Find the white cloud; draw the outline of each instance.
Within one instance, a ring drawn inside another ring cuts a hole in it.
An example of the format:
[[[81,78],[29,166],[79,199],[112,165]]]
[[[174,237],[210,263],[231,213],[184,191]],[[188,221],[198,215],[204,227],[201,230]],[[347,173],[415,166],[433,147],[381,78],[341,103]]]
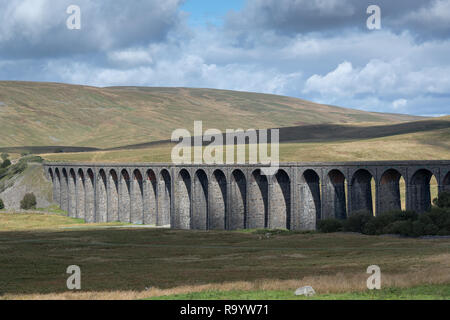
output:
[[[398,99],[396,100],[392,103],[392,105],[394,110],[396,110],[401,109],[407,105],[408,101],[405,99]]]

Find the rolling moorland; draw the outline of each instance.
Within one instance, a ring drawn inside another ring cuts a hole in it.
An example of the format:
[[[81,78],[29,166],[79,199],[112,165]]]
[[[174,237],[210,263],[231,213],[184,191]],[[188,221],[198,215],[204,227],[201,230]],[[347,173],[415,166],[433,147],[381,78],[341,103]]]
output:
[[[28,152],[41,155],[47,160],[120,162],[127,161],[150,162],[169,162],[173,144],[169,141],[172,131],[178,128],[186,128],[192,132],[194,120],[203,120],[203,128],[234,129],[240,128],[249,129],[280,128],[281,161],[335,161],[445,159],[450,159],[450,117],[428,119],[409,115],[375,113],[318,104],[299,99],[273,95],[209,89],[120,87],[101,88],[51,83],[13,82],[0,82],[0,151],[19,154]]]

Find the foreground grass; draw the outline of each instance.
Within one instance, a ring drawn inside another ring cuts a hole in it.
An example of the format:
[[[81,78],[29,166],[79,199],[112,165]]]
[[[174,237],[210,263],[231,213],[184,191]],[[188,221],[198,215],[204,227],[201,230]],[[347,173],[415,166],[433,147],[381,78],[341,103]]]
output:
[[[374,264],[381,266],[383,287],[407,288],[416,286],[450,284],[450,239],[415,239],[368,236],[353,234],[325,234],[290,232],[271,232],[268,237],[259,232],[189,231],[161,229],[121,228],[102,228],[92,225],[88,228],[60,228],[78,225],[79,221],[56,215],[15,215],[0,213],[0,296],[6,299],[141,299],[199,292],[260,291],[291,291],[305,285],[312,285],[319,295],[366,291],[367,267]],[[82,271],[82,292],[67,292],[66,283],[67,277],[66,270],[69,265],[79,265]]]
[[[243,291],[236,290],[230,291],[207,291],[195,293],[182,294],[152,298],[151,300],[439,300],[450,300],[450,284],[442,285],[428,285],[409,288],[388,288],[379,290],[331,294],[322,294],[311,297],[295,296],[293,290]]]
[[[86,226],[84,219],[78,219],[67,217],[64,211],[56,209],[50,209],[49,212],[43,213],[39,213],[39,211],[43,211],[47,209],[36,209],[35,213],[16,213],[0,212],[0,232],[11,231],[25,231],[45,229],[48,230],[54,230],[59,228],[68,227]],[[125,225],[122,223],[116,223],[97,224],[96,226],[110,226]]]

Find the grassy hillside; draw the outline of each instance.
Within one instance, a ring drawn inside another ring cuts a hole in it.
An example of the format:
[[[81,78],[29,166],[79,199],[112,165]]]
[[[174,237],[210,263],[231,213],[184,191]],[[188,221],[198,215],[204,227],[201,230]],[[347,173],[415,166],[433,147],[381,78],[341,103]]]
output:
[[[383,123],[387,124],[417,120],[421,118],[411,116],[374,113],[317,104],[299,99],[263,94],[207,89],[120,87],[108,88],[101,88],[50,83],[14,82],[0,82],[0,147],[31,146],[69,146],[103,148],[110,148],[161,140],[169,139],[173,130],[179,128],[192,129],[194,120],[203,120],[205,128],[217,128],[223,130],[227,128],[273,128],[306,125],[339,123],[354,124]]]
[[[343,138],[339,140],[318,139],[318,141],[290,142],[280,144],[280,160],[287,162],[304,161],[308,162],[321,161],[360,161],[383,160],[443,160],[450,159],[450,125],[446,128],[426,131],[411,132],[406,134],[397,134],[385,137],[363,138],[357,134],[354,139]],[[75,161],[98,162],[170,162],[173,144],[163,144],[146,148],[76,153],[43,154],[42,157],[50,161]]]

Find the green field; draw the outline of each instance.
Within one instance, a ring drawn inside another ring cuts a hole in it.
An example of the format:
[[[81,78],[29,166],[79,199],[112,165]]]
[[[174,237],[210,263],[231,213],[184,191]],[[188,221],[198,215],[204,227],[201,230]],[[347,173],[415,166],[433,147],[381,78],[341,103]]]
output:
[[[353,297],[353,294],[366,294],[367,267],[374,264],[379,265],[382,271],[382,284],[385,289],[391,288],[396,296],[412,297],[421,294],[425,298],[448,298],[448,285],[450,281],[450,239],[417,239],[390,237],[365,236],[356,234],[324,234],[295,232],[247,231],[228,232],[220,231],[187,231],[163,229],[135,228],[113,224],[105,225],[80,225],[81,221],[58,215],[33,214],[27,215],[0,213],[0,294],[3,299],[142,299],[193,293],[193,299],[210,297],[237,298],[283,298],[300,286],[311,285],[322,298]],[[77,293],[68,292],[65,285],[68,276],[65,272],[68,265],[80,265],[82,272],[82,291]],[[422,290],[394,291],[398,288],[413,288],[418,286],[430,286]],[[381,292],[379,298],[393,298]]]

